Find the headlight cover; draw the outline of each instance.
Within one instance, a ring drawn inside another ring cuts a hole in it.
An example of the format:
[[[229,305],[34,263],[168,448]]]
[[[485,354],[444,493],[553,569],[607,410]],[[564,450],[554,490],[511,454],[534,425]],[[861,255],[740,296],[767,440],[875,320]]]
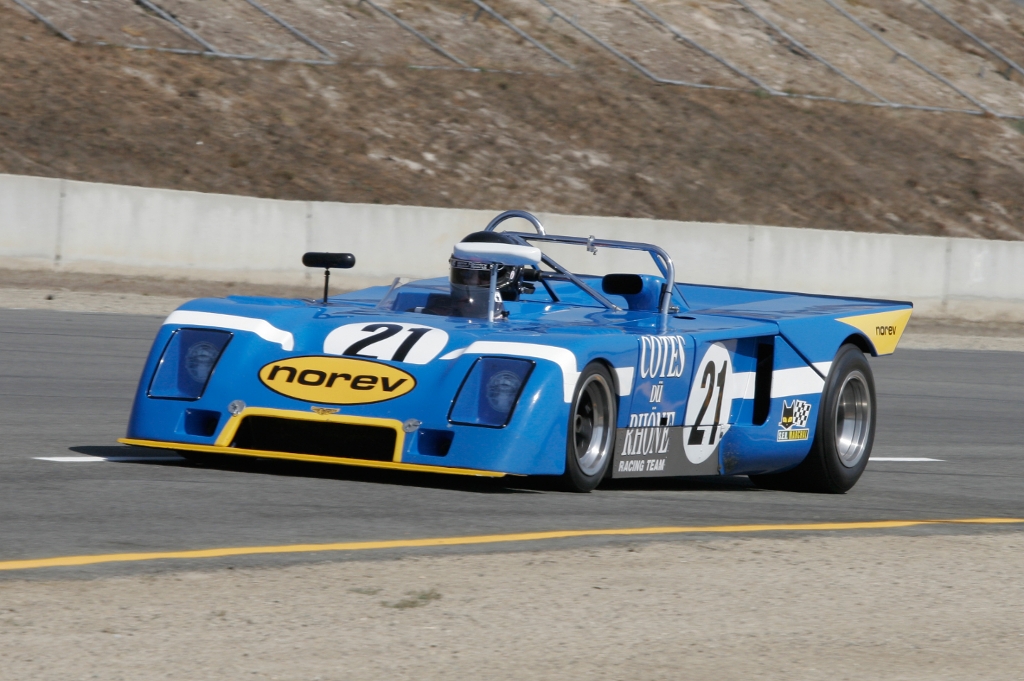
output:
[[[479,357],[474,364],[460,388],[449,414],[449,421],[455,424],[501,428],[508,424],[523,388],[534,366],[534,361],[499,357]]]
[[[152,378],[148,392],[148,397],[168,399],[195,400],[201,397],[219,359],[233,334],[225,331],[205,329],[180,328],[173,333],[166,346]]]

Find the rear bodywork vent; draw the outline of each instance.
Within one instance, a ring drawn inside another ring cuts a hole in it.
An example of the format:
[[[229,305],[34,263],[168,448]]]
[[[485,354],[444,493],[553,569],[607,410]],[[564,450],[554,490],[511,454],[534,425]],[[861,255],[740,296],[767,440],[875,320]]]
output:
[[[774,337],[767,342],[759,342],[758,349],[755,378],[755,387],[753,421],[753,425],[762,425],[767,421],[771,408],[771,391],[774,366]]]
[[[244,449],[283,453],[302,454],[379,461],[394,461],[397,432],[391,428],[369,425],[289,419],[265,416],[248,416],[243,419],[236,432],[232,446]]]

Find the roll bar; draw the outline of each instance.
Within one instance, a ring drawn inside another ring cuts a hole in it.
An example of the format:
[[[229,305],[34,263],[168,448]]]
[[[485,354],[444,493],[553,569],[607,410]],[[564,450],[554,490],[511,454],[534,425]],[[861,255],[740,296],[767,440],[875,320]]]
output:
[[[491,220],[484,231],[490,232],[495,230],[503,221],[513,218],[520,218],[529,221],[534,227],[539,235],[547,235],[544,228],[537,217],[526,211],[520,210],[509,210],[500,214]]]
[[[505,232],[524,240],[585,246],[589,251],[596,253],[598,247],[648,252],[666,280],[666,285],[659,302],[659,312],[667,319],[675,283],[675,268],[672,259],[665,250],[655,245],[643,243],[601,239],[591,236],[587,238],[547,234],[539,220],[529,212],[521,210],[510,210],[502,213],[490,221],[485,231],[494,231],[498,225],[511,218],[521,218],[530,222],[536,230],[536,234],[521,232]],[[621,309],[578,277],[545,254],[542,261],[557,272],[566,276],[578,286],[607,308],[614,310]]]

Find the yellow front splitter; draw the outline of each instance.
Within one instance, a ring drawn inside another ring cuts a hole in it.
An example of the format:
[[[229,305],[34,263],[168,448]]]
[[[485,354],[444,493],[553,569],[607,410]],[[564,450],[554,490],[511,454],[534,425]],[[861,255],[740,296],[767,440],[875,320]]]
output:
[[[119,443],[135,446],[222,455],[239,456],[333,464],[414,472],[422,472],[494,478],[503,477],[507,474],[502,472],[386,461],[376,461],[342,457],[287,453],[247,449],[214,445],[206,445],[126,438],[118,438]]]

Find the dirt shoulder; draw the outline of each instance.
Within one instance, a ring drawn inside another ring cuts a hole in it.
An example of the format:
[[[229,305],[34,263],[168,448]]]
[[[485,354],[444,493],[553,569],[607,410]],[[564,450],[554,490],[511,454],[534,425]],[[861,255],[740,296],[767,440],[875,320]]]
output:
[[[309,286],[270,285],[234,282],[191,280],[65,272],[0,269],[0,308],[165,316],[189,300],[204,297],[223,297],[235,295],[311,298],[323,294],[319,280]]]
[[[346,55],[344,43],[360,40],[360,27],[382,31],[389,20],[351,1],[316,10],[336,14],[301,23],[310,29],[348,26],[331,43],[344,63],[329,65],[245,62],[61,42],[12,3],[0,3],[0,172],[275,198],[497,209],[513,207],[553,212],[1009,239],[1024,238],[1024,126],[988,117],[878,108],[656,85],[546,15],[538,3],[512,3],[506,10],[534,31],[555,30],[550,41],[579,68],[509,72],[409,68],[430,55],[406,53],[409,35],[370,41],[384,52]],[[691,13],[710,15],[696,24],[728,26],[734,19],[751,64],[782,62],[797,81],[814,60],[797,55],[726,2],[671,9],[680,24]],[[508,29],[486,19],[473,23],[469,3],[406,3],[422,27],[456,40],[485,30],[482,47],[537,56],[505,35]],[[626,3],[613,3],[630,18],[615,17],[633,51],[652,61],[656,53],[641,40],[651,30]],[[144,40],[143,29],[116,17],[99,26]],[[957,44],[942,47],[951,61],[982,59]],[[49,2],[48,11],[86,12],[91,5]],[[588,26],[603,27],[613,9],[596,8]],[[660,50],[679,50],[678,44],[655,32]],[[693,59],[682,52],[667,63],[688,64]],[[969,68],[1003,82],[1006,78],[973,65]]]
[[[641,543],[600,548],[338,562],[283,568],[231,569],[74,581],[0,582],[0,679],[56,679],[97,677],[111,680],[186,679],[492,679],[824,679],[1019,679],[1024,665],[1024,582],[1019,577],[1024,534],[1008,533],[979,535],[768,538]]]
[[[904,335],[900,342],[900,349],[939,349],[962,350],[1004,351],[1024,352],[1024,324],[1005,322],[976,322],[960,320],[919,318],[912,318]]]
[[[319,271],[311,277],[309,286],[296,286],[226,281],[212,281],[72,272],[52,270],[24,270],[0,268],[0,290],[32,290],[47,291],[54,294],[65,293],[126,294],[148,297],[165,297],[179,299],[241,295],[291,297],[312,297],[322,294],[323,279]]]

